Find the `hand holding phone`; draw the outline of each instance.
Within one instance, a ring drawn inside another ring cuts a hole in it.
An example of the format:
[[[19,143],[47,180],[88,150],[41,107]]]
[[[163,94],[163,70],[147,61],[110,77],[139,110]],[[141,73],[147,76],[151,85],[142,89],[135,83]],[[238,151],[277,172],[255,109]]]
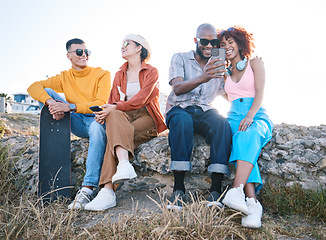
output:
[[[226,52],[225,48],[212,48],[212,52],[211,55],[212,59],[221,59],[223,60],[216,62],[218,63],[225,62],[226,58]],[[217,67],[216,70],[225,70],[225,66],[219,66],[221,67]],[[224,75],[224,71],[223,73],[216,73],[217,77],[222,77]]]
[[[98,106],[93,106],[89,107],[90,109],[91,110],[94,112],[102,111],[103,109]]]

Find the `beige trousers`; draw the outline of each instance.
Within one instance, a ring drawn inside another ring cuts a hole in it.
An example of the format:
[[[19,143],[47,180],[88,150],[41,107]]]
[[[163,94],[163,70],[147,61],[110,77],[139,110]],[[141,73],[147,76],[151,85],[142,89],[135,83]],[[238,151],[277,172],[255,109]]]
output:
[[[118,160],[115,151],[115,147],[120,146],[125,149],[129,152],[129,158],[134,158],[134,150],[141,144],[148,141],[153,138],[157,136],[157,132],[155,127],[155,123],[145,107],[141,108],[142,109],[134,110],[129,112],[125,112],[118,110],[113,111],[107,116],[106,121],[106,125],[107,143],[105,155],[103,161],[102,169],[99,183],[100,187],[112,181],[112,177],[116,172]]]

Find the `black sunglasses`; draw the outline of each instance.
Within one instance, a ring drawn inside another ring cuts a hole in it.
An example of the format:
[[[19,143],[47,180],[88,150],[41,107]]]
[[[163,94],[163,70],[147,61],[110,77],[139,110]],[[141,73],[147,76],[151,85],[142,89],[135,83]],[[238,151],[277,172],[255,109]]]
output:
[[[91,51],[87,49],[77,49],[74,51],[71,52],[75,52],[77,56],[82,56],[83,54],[84,51],[86,55],[86,56],[90,56],[91,55]],[[72,53],[70,52],[69,52],[67,53]]]
[[[196,41],[199,41],[202,46],[207,46],[210,42],[212,46],[218,46],[220,41],[218,40],[220,39],[214,39],[210,40],[202,38],[203,39],[199,38],[195,38],[198,40]]]

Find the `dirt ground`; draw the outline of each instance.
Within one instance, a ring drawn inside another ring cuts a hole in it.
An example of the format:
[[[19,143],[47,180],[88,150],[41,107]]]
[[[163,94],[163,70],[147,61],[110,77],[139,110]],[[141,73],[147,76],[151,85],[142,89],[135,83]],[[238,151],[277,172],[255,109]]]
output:
[[[80,219],[73,223],[74,226],[80,228],[80,229],[92,227],[106,218],[106,221],[109,215],[109,222],[114,222],[118,221],[119,216],[127,214],[127,215],[131,215],[136,212],[143,212],[147,214],[151,212],[159,212],[161,211],[157,204],[149,198],[156,200],[154,201],[160,202],[159,194],[155,193],[142,190],[143,191],[116,192],[117,196],[117,206],[109,209],[105,211],[97,212],[93,212],[81,211],[81,214],[85,216],[78,218]]]

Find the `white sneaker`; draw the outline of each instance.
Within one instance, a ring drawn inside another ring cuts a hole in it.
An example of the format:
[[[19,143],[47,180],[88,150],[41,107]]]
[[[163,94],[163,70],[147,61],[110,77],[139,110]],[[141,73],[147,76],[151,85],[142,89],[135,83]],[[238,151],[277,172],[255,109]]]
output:
[[[133,167],[130,163],[129,161],[122,161],[124,162],[119,162],[116,173],[114,174],[112,178],[112,182],[113,184],[117,184],[133,178],[136,178],[137,176],[137,175]]]
[[[245,201],[245,195],[243,190],[243,186],[242,184],[237,188],[231,188],[226,194],[222,202],[224,204],[229,207],[233,209],[241,212],[246,215],[249,215],[250,213],[247,205]]]
[[[257,203],[254,198],[246,198],[246,202],[249,209],[250,214],[248,216],[244,217],[243,217],[241,222],[242,226],[249,228],[260,228],[261,226],[261,219],[263,210],[262,206],[258,200],[257,199]]]
[[[81,190],[78,191],[74,200],[71,204],[68,205],[68,209],[83,209],[87,203],[88,204],[93,198],[93,197],[81,189]]]
[[[98,193],[97,195],[92,201],[85,205],[85,210],[94,211],[103,211],[109,208],[115,207],[116,205],[116,196],[113,190],[105,188],[102,188]]]

